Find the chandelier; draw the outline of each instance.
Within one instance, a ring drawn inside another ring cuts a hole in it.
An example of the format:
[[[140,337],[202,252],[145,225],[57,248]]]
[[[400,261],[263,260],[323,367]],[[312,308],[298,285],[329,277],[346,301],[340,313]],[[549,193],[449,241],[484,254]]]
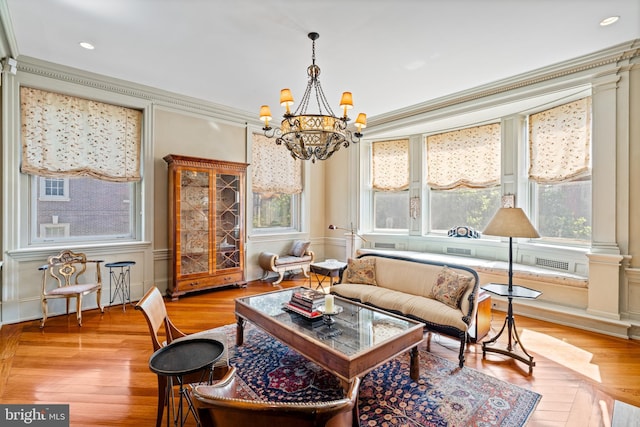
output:
[[[307,69],[309,80],[301,101],[296,110],[292,114],[290,107],[295,103],[290,88],[282,89],[280,95],[280,105],[286,108],[280,128],[273,129],[268,123],[272,118],[270,108],[267,104],[260,107],[260,118],[264,123],[263,132],[269,138],[276,137],[276,144],[280,145],[284,144],[294,158],[313,161],[326,160],[342,147],[347,147],[352,143],[358,143],[362,136],[361,130],[366,127],[366,114],[362,113],[358,114],[355,123],[357,131],[352,133],[347,127],[348,121],[347,111],[353,108],[352,92],[343,92],[339,107],[343,109],[343,114],[340,118],[333,113],[322,90],[319,79],[320,69],[315,62],[315,42],[319,37],[318,33],[312,32],[307,35],[312,41],[312,63]],[[318,114],[306,113],[312,99],[312,93],[318,108]]]

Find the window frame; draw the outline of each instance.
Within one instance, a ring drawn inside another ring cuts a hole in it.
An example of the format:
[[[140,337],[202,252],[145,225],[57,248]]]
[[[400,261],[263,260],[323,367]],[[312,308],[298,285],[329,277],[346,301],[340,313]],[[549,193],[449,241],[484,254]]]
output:
[[[255,241],[268,241],[273,236],[289,238],[295,238],[307,233],[308,224],[310,223],[310,213],[307,207],[310,206],[309,193],[307,190],[310,186],[310,174],[307,166],[307,162],[302,162],[302,192],[297,194],[292,194],[292,210],[291,215],[292,219],[292,223],[291,227],[280,227],[258,228],[253,228],[253,221],[249,218],[245,221],[248,239],[253,237]],[[247,143],[246,158],[247,163],[251,163],[252,152],[253,148],[253,133],[260,133],[264,132],[260,128],[251,126],[247,126],[246,131],[246,139]],[[246,196],[245,196],[247,212],[253,212],[254,204],[253,205],[252,177],[252,173],[247,173],[246,182]]]
[[[144,98],[123,94],[116,86],[100,87],[86,83],[85,80],[70,82],[57,70],[44,76],[37,73],[20,73],[11,79],[3,88],[8,104],[16,106],[16,113],[6,120],[5,132],[13,143],[3,146],[3,153],[7,174],[13,179],[4,183],[5,195],[11,194],[11,199],[18,200],[5,211],[6,220],[17,226],[4,239],[7,254],[18,261],[39,260],[47,257],[53,249],[72,248],[80,248],[84,250],[109,251],[116,247],[120,251],[147,249],[151,245],[148,236],[153,236],[153,221],[144,220],[146,212],[153,212],[154,196],[152,189],[154,178],[154,162],[151,137],[153,125],[153,102]],[[134,184],[135,188],[131,201],[135,224],[131,239],[92,239],[64,243],[54,242],[30,242],[32,226],[30,210],[32,202],[32,183],[29,175],[20,172],[20,160],[22,156],[20,113],[20,85],[56,92],[140,110],[142,114],[140,168],[142,179]]]

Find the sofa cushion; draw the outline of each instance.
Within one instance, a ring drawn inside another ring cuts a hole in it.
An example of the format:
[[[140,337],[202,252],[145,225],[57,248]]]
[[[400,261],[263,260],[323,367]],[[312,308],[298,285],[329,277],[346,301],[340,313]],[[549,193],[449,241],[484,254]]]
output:
[[[332,285],[331,291],[333,294],[347,298],[357,300],[363,303],[370,304],[383,309],[400,313],[430,322],[430,323],[454,327],[465,332],[469,326],[462,319],[461,313],[459,309],[450,307],[434,299],[414,295],[379,287],[361,284],[343,284]]]
[[[305,263],[308,263],[312,261],[311,255],[307,255],[300,257],[293,256],[289,255],[290,256],[286,256],[278,257],[275,261],[275,266],[293,265],[297,265]]]
[[[458,309],[460,308],[460,302],[461,298],[471,283],[470,277],[461,275],[449,268],[445,266],[439,273],[432,287],[429,297],[441,302],[453,308]]]
[[[310,241],[296,240],[292,243],[292,245],[289,254],[296,257],[300,257],[304,255],[309,247],[311,243]]]
[[[376,285],[376,272],[375,265],[376,259],[372,257],[356,259],[349,258],[348,261],[346,270],[343,275],[343,281],[346,283],[354,283],[370,285]]]

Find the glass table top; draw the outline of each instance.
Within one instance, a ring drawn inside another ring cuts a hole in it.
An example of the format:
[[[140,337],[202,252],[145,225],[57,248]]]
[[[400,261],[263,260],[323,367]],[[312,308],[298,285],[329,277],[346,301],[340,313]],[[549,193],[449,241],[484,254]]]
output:
[[[296,287],[237,299],[236,303],[245,305],[259,312],[272,318],[283,326],[322,343],[347,356],[351,356],[370,349],[387,340],[395,338],[417,328],[423,329],[422,323],[398,316],[341,298],[335,296],[335,305],[342,308],[341,312],[331,316],[335,322],[329,327],[321,318],[310,320],[301,315],[284,308],[285,304],[290,301],[292,294],[299,290],[310,290],[305,287]]]

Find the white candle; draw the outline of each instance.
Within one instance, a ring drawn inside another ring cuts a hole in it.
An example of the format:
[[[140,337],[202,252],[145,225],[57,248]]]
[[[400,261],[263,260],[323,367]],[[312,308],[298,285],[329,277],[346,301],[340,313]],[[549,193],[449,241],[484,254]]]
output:
[[[334,311],[334,296],[332,295],[326,295],[325,298],[325,313],[333,313]]]

